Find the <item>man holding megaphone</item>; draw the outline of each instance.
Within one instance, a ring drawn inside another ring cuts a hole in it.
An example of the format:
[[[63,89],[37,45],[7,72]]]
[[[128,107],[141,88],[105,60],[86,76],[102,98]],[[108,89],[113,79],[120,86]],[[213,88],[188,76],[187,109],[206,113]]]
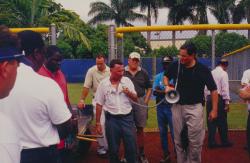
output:
[[[179,61],[172,64],[167,71],[166,70],[164,75],[165,92],[167,93],[172,90],[175,90],[180,97],[179,101],[172,106],[172,116],[174,131],[174,138],[177,156],[177,163],[201,163],[201,153],[203,142],[205,135],[205,128],[204,121],[203,117],[204,113],[203,105],[204,101],[204,90],[205,84],[211,93],[212,103],[212,110],[209,115],[209,120],[214,120],[217,116],[217,111],[218,95],[216,85],[211,73],[208,68],[203,65],[197,61],[196,56],[196,48],[194,44],[190,43],[186,43],[181,46],[179,54]],[[170,87],[168,79],[172,79],[172,77],[175,81],[175,88]],[[187,135],[187,139],[183,138],[183,135]],[[185,129],[186,134],[182,132],[182,129]],[[189,142],[183,142],[183,139]]]

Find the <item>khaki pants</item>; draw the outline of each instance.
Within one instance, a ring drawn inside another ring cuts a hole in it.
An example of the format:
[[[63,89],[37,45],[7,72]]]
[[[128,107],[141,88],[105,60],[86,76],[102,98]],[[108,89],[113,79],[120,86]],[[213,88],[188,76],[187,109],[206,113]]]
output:
[[[205,135],[204,116],[204,110],[202,104],[198,104],[190,105],[186,105],[174,104],[172,108],[172,116],[174,131],[174,140],[176,148],[177,156],[177,163],[201,163],[201,155],[202,147]],[[186,152],[182,149],[180,133],[185,123],[187,124],[188,128],[188,134],[189,144],[187,152]]]
[[[108,146],[105,130],[105,112],[103,109],[101,115],[100,120],[100,122],[102,129],[103,134],[103,138],[97,138],[98,145],[99,147],[103,147],[107,150],[108,150]],[[95,102],[91,103],[93,104],[94,118],[96,117],[96,107]]]

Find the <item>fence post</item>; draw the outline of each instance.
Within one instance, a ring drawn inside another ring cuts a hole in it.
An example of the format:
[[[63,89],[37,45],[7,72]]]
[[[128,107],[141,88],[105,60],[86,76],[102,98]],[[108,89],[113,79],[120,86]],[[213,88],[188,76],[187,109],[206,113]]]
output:
[[[51,34],[51,45],[56,45],[56,26],[53,22],[51,25],[51,32],[50,30]]]
[[[123,37],[118,37],[117,40],[117,58],[121,60],[123,63],[124,61],[124,49],[122,48],[124,48],[123,44],[124,46],[123,41]]]
[[[109,26],[108,35],[108,41],[109,53],[108,62],[109,62],[113,59],[117,59],[116,51],[116,47],[115,34],[115,25],[111,25]]]
[[[212,47],[212,58],[211,56],[212,62],[212,69],[216,68],[215,67],[215,30],[212,30],[212,43],[211,41]]]

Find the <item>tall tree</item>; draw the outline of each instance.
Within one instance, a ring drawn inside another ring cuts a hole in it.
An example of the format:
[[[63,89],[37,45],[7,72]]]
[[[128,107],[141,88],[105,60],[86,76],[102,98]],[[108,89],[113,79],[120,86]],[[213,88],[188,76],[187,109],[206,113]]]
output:
[[[234,23],[239,23],[243,21],[245,19],[246,19],[248,24],[250,24],[250,0],[240,0],[242,1],[237,1],[239,2],[232,11],[233,18],[232,18]],[[250,39],[250,30],[248,30],[248,39]]]
[[[0,24],[4,24],[11,27],[27,27],[50,26],[52,22],[56,25],[59,31],[63,31],[64,35],[72,39],[79,41],[85,45],[90,48],[88,40],[78,28],[80,23],[84,23],[77,14],[65,9],[59,4],[56,3],[52,0],[7,0],[9,1],[4,0],[0,0]]]
[[[152,22],[151,21],[152,16],[155,20],[155,22],[157,22],[158,16],[158,12],[159,8],[163,7],[163,0],[134,0],[130,1],[130,3],[134,3],[135,4],[139,7],[142,12],[146,12],[147,14],[147,26],[151,26]],[[147,32],[147,42],[150,47],[151,32]]]
[[[144,12],[146,11],[147,15],[147,26],[151,26],[151,19],[152,17],[156,20],[154,21],[157,22],[158,14],[158,12],[159,8],[163,7],[163,0],[133,0],[129,3],[133,3],[139,6],[141,11]],[[152,76],[154,77],[156,73],[156,57],[155,55],[152,59]],[[149,49],[151,49],[151,45],[150,43],[151,37],[151,33],[149,30],[147,33],[147,42]]]
[[[166,6],[170,9],[169,13],[168,18],[170,24],[183,24],[185,20],[189,20],[190,23],[195,24],[208,24],[207,10],[209,5],[212,4],[217,3],[217,0],[172,0],[174,1],[169,0],[165,0],[165,6]],[[204,30],[198,32],[198,34],[206,34],[206,31]]]
[[[131,21],[140,20],[144,20],[147,18],[143,15],[135,12],[133,10],[135,7],[136,6],[132,3],[128,3],[128,1],[126,0],[110,0],[110,4],[109,5],[105,3],[100,1],[94,2],[90,4],[90,8],[91,8],[88,14],[89,16],[93,16],[93,18],[88,22],[91,24],[96,24],[101,22],[114,21],[117,26],[130,26],[132,25],[128,22]]]

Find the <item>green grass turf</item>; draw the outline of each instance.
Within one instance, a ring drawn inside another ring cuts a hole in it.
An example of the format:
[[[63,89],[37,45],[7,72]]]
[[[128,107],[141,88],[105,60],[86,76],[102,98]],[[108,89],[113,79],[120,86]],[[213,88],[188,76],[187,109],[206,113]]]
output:
[[[229,129],[244,129],[246,128],[247,114],[246,105],[242,103],[233,103],[231,104],[230,105],[230,111],[228,114],[228,123]],[[69,95],[71,103],[76,105],[80,97],[82,89],[82,83],[79,83],[75,84],[68,84]],[[157,122],[156,113],[156,109],[154,108],[149,108],[148,115],[147,128],[153,129],[157,128]],[[91,104],[91,93],[90,92],[87,98],[86,101],[87,104]],[[151,106],[155,105],[155,101],[153,100],[151,100],[149,104],[149,106]]]

